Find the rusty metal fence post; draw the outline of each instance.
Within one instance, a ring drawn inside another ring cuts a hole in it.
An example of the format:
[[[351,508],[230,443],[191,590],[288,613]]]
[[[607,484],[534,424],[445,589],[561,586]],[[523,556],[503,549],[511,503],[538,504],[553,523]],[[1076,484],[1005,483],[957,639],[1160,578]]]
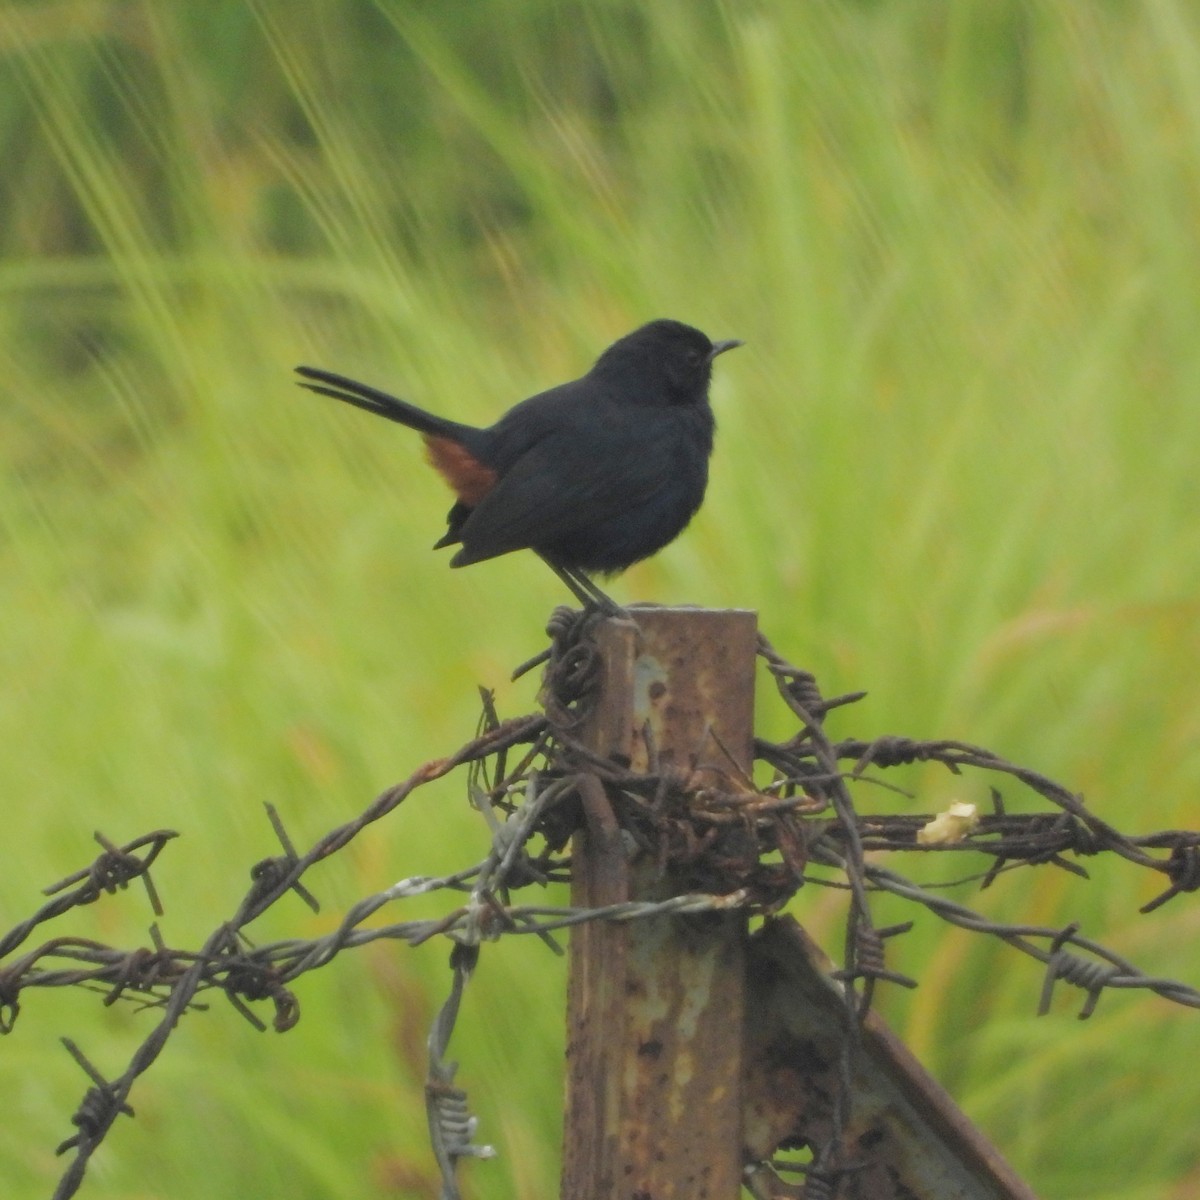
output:
[[[568,996],[567,1097],[562,1195],[570,1200],[614,1200],[645,1195],[658,1200],[737,1200],[742,1178],[742,1096],[746,916],[733,912],[692,917],[664,916],[624,923],[592,922],[575,931],[572,939]],[[691,787],[703,786],[706,771],[749,774],[752,764],[756,618],[750,611],[650,608],[634,610],[635,622],[609,620],[597,631],[603,674],[600,696],[581,734],[591,750],[638,770],[670,771]],[[573,906],[595,907],[632,900],[657,901],[686,890],[664,865],[631,847],[598,780],[584,784],[585,826],[575,837],[572,854]]]

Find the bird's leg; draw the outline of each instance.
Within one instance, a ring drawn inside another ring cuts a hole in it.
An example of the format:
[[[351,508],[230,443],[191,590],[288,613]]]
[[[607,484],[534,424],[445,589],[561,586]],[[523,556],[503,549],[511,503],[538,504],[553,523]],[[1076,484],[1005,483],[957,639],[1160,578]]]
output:
[[[617,604],[582,571],[561,567],[547,559],[542,558],[585,609],[596,609],[608,616],[629,618],[629,614]]]

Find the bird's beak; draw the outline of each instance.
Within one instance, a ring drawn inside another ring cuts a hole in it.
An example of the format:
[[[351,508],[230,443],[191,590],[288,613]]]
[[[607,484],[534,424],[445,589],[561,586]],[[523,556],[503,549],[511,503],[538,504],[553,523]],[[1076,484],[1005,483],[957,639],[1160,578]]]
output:
[[[710,362],[719,355],[727,351],[738,347],[744,345],[743,341],[739,339],[728,339],[713,343],[712,349],[709,356]]]

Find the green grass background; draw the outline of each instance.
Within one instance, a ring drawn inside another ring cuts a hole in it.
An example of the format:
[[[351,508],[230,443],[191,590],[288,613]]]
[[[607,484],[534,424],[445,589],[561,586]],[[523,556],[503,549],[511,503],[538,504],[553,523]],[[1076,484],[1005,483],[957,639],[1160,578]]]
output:
[[[581,372],[608,341],[648,318],[671,314],[748,345],[720,363],[713,397],[720,427],[709,502],[683,540],[615,585],[617,598],[754,607],[781,652],[816,671],[828,693],[866,688],[870,698],[835,721],[835,734],[899,732],[975,740],[1077,787],[1103,816],[1132,831],[1200,825],[1200,15],[1186,2],[623,0],[177,0],[0,3],[0,929],[34,909],[40,888],[92,859],[94,828],[119,841],[163,825],[184,832],[158,870],[168,943],[191,946],[236,907],[249,865],[275,850],[261,805],[273,801],[301,846],[359,810],[374,793],[471,736],[478,683],[497,687],[502,714],[531,709],[534,683],[507,684],[510,666],[537,650],[559,585],[529,554],[454,573],[428,551],[448,501],[411,436],[295,391],[289,368],[306,360],[375,381],[463,420],[488,421],[516,398]],[[445,945],[360,951],[298,984],[305,1019],[287,1037],[256,1033],[219,1000],[176,1033],[93,1164],[85,1196],[433,1196],[420,1093],[424,1031],[448,981]],[[1037,1020],[1038,970],[1011,952],[923,918],[892,956],[922,987],[880,1002],[902,1034],[1044,1198],[1166,1200],[1199,1190],[1200,1014],[1136,993],[1107,995],[1087,1024],[1070,994]],[[487,947],[452,1049],[497,1161],[465,1169],[471,1196],[526,1199],[557,1194],[564,966],[537,944]],[[26,993],[16,1030],[0,1042],[0,1176],[12,1200],[49,1195],[84,1079],[56,1042],[65,1033],[116,1075],[155,1017],[66,990]],[[1186,896],[1149,918],[1134,912],[1160,885],[1119,864],[1095,863],[1090,886],[1049,869],[1007,876],[977,902],[992,915],[1052,924],[1073,919],[1148,969],[1200,984],[1200,908]],[[437,785],[311,876],[323,915],[286,900],[253,932],[260,939],[327,932],[347,905],[405,875],[446,870],[480,858],[487,832],[455,779]],[[143,945],[150,911],[136,888],[44,930]],[[877,793],[880,808],[920,810],[987,795],[980,782],[914,770],[915,801]],[[793,908],[820,935],[835,936],[842,900],[806,891]],[[788,727],[764,693],[763,731]]]

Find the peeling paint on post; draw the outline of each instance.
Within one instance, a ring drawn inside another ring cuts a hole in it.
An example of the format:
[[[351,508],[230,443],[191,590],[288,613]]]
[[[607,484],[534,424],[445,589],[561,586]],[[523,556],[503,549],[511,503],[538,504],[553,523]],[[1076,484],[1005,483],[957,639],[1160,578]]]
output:
[[[562,1196],[575,1200],[737,1200],[741,1189],[743,1041],[746,917],[733,912],[692,917],[661,917],[619,924],[590,922],[572,933],[568,1005],[567,1092]],[[749,774],[752,763],[756,617],[749,610],[633,609],[634,621],[607,620],[596,632],[603,664],[602,692],[582,734],[591,749],[643,772],[650,768],[651,745],[660,768],[687,774],[695,787],[739,771]],[[632,853],[601,786],[593,780],[582,789],[586,824],[574,840],[572,903],[590,907],[630,900],[660,900],[687,890],[657,861]]]

